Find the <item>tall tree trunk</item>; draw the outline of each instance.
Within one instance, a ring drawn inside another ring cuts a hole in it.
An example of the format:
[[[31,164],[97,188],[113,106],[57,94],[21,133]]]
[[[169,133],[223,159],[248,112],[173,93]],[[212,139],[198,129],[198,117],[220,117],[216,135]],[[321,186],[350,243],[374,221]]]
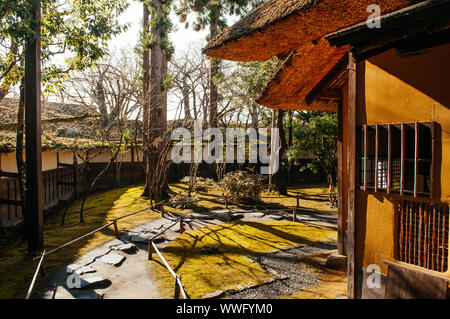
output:
[[[24,79],[22,79],[20,85],[20,91],[19,104],[17,116],[16,146],[16,162],[18,174],[18,180],[19,192],[21,203],[22,214],[24,219],[26,218],[25,209],[25,187],[24,183],[25,175],[25,164],[23,158],[23,152],[24,130],[24,113],[25,109],[24,92]],[[24,227],[24,235],[26,238],[26,227]]]
[[[161,26],[152,22],[151,34],[154,41],[151,48],[150,69],[150,82],[149,91],[150,109],[149,138],[148,159],[146,165],[146,177],[148,192],[148,197],[156,202],[160,202],[164,196],[167,183],[166,157],[162,153],[167,143],[165,136],[165,132],[167,127],[167,101],[166,92],[163,92],[163,80],[164,76],[167,71],[167,62],[162,47],[162,43]],[[153,5],[154,9],[152,15],[152,21],[159,21],[163,16],[162,4],[160,0],[154,0]]]
[[[145,167],[145,173],[147,177],[150,174],[149,159],[150,139],[149,134],[150,112],[149,89],[150,75],[150,49],[146,46],[143,53],[143,97],[142,101],[143,113],[143,146],[144,150],[143,159]],[[149,11],[144,0],[143,5],[143,31],[144,43],[146,43],[146,39],[149,34]],[[143,196],[148,196],[149,192],[149,188],[148,179],[146,179],[146,184],[144,189]]]
[[[182,82],[182,86],[183,104],[184,108],[185,120],[190,120],[192,119],[190,107],[190,91],[189,87],[187,83],[187,76],[185,75],[183,75]]]
[[[274,189],[282,195],[287,195],[286,182],[287,174],[285,165],[283,165],[283,157],[287,149],[286,138],[283,125],[283,118],[286,111],[280,109],[277,113],[277,122],[276,126],[279,131],[280,145],[280,149],[278,158],[279,164],[278,162],[279,171],[274,175],[273,179],[274,185]]]
[[[213,128],[217,127],[218,121],[217,114],[218,116],[218,90],[216,82],[216,79],[219,72],[219,68],[220,60],[211,57],[210,62],[210,67],[209,84],[210,88],[209,117],[209,127]],[[219,33],[219,29],[220,9],[216,5],[212,5],[210,9],[210,33],[209,35],[211,39]]]

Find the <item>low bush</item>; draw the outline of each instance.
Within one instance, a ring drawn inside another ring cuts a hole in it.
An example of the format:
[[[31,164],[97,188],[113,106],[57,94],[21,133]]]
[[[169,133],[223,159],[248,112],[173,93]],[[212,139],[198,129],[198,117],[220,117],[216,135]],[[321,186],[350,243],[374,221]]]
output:
[[[236,172],[231,172],[225,175],[223,179],[219,184],[226,192],[226,194],[232,201],[239,202],[255,202],[260,200],[261,192],[263,191],[264,187],[262,183],[263,179],[260,175],[251,172],[243,171],[234,171]]]

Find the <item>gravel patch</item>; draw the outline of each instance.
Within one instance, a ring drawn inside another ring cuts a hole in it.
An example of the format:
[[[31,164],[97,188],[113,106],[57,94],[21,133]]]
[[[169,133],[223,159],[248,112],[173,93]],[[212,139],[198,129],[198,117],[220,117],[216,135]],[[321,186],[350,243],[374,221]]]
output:
[[[312,254],[333,250],[337,248],[336,243],[315,243],[317,244],[294,248],[273,253],[258,254],[250,257],[267,271],[276,275],[276,277],[283,278],[288,277],[285,279],[279,279],[268,284],[243,290],[238,292],[229,292],[225,298],[228,299],[272,299],[293,294],[299,291],[315,287],[321,282],[317,275],[299,267],[300,259]]]

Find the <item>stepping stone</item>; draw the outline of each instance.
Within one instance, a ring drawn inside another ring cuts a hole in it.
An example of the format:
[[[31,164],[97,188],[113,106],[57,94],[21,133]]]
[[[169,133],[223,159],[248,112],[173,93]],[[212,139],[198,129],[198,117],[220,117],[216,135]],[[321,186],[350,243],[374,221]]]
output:
[[[244,215],[242,214],[238,214],[234,213],[231,218],[231,220],[238,220],[244,218]]]
[[[133,235],[131,236],[129,240],[132,242],[137,243],[147,243],[149,235],[148,234],[140,233],[141,234]]]
[[[104,277],[98,276],[100,277],[93,277],[81,278],[80,281],[80,288],[76,288],[79,289],[89,289],[104,288],[108,287],[111,283],[112,282],[108,279]]]
[[[280,220],[285,219],[285,216],[279,215],[266,215],[269,217],[275,220]]]
[[[56,289],[56,291],[54,295],[54,299],[77,299],[63,286],[57,286]]]
[[[199,219],[210,220],[215,218],[215,216],[209,214],[193,213],[188,216],[190,216],[195,219]]]
[[[255,212],[253,213],[249,213],[246,215],[250,217],[261,218],[265,216],[265,214],[261,212]]]
[[[83,295],[75,298],[75,299],[88,300],[96,300],[103,299],[103,294],[101,295],[97,294],[94,294],[90,295]]]
[[[82,274],[92,273],[96,272],[96,268],[95,270],[92,266],[80,266],[76,264],[71,264],[66,267],[66,273],[70,274],[75,273],[78,275],[84,275]]]
[[[155,238],[153,241],[155,244],[159,244],[165,242],[166,240],[166,238],[160,236],[160,237]]]
[[[130,254],[136,253],[138,250],[138,248],[132,243],[126,243],[128,244],[123,244],[112,246],[110,246],[111,249],[124,252]]]
[[[206,294],[201,298],[206,299],[210,299],[217,298],[223,295],[224,293],[225,292],[221,290],[217,290],[217,291],[210,293]]]
[[[119,254],[114,253],[110,253],[99,258],[99,260],[107,264],[109,264],[118,267],[123,263],[126,258],[126,257]]]
[[[341,255],[336,252],[334,252],[327,257],[326,266],[326,267],[334,269],[346,269],[347,265],[347,256]]]

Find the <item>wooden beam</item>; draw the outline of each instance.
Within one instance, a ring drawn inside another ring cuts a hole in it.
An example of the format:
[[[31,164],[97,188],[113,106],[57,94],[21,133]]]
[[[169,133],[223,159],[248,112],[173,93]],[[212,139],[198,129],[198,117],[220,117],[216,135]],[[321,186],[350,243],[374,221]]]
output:
[[[345,72],[348,65],[348,54],[345,54],[333,67],[319,82],[308,94],[305,99],[307,105],[311,105],[321,94],[323,90],[327,89],[331,82],[335,80],[341,73]]]
[[[340,101],[342,98],[341,90],[337,89],[326,89],[322,91],[319,96],[318,99],[323,100],[331,100]]]
[[[26,148],[26,185],[25,204],[24,221],[26,233],[28,241],[28,252],[35,253],[43,249],[43,209],[42,186],[41,129],[41,71],[40,67],[41,63],[40,54],[40,0],[29,0],[30,5],[31,28],[34,32],[34,37],[27,41],[25,53],[25,126]]]
[[[347,247],[348,265],[347,269],[348,289],[348,298],[353,300],[356,296],[355,269],[355,238],[356,232],[355,227],[356,221],[355,217],[356,211],[356,145],[356,141],[357,97],[357,65],[352,53],[350,51],[349,58],[348,70],[349,74],[348,119],[348,149],[347,164],[349,175],[348,200],[348,219],[347,242]]]

